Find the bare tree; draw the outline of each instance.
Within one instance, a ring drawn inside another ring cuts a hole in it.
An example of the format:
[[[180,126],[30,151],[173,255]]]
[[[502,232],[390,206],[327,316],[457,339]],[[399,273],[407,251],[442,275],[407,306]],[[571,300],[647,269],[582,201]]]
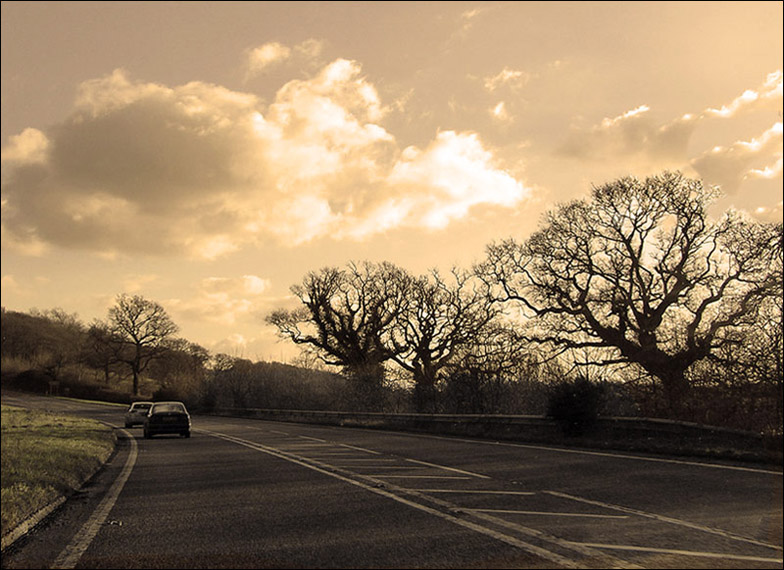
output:
[[[440,371],[452,361],[461,349],[473,344],[498,313],[496,306],[492,303],[483,283],[464,270],[452,269],[452,279],[450,283],[436,271],[410,281],[409,301],[398,315],[390,339],[394,348],[394,360],[403,368],[413,374],[414,384],[414,401],[417,412],[437,412],[436,384]]]
[[[315,348],[325,363],[342,367],[348,376],[372,391],[380,387],[384,377],[384,363],[394,356],[394,349],[385,341],[393,324],[407,302],[409,278],[403,270],[387,262],[376,264],[367,262],[360,265],[350,263],[347,269],[327,268],[307,274],[302,283],[290,289],[303,305],[293,310],[279,309],[267,317],[267,322],[277,327],[280,335],[297,343]]]
[[[99,369],[103,372],[104,378],[104,382],[108,385],[110,380],[112,369],[117,363],[117,351],[122,344],[114,340],[108,324],[100,321],[94,321],[88,328],[83,348],[83,361],[92,368]]]
[[[576,201],[559,206],[548,214],[542,227],[522,244],[511,239],[491,245],[479,270],[500,302],[515,302],[530,323],[529,339],[561,349],[607,348],[603,363],[634,363],[661,380],[673,411],[689,388],[686,372],[691,365],[724,346],[729,337],[722,332],[743,322],[753,321],[763,300],[782,293],[782,225],[756,223],[730,211],[718,222],[710,221],[705,210],[718,193],[678,173],[666,173],[643,180],[627,177],[593,189],[591,201]]]
[[[130,296],[123,294],[117,297],[115,306],[109,309],[108,317],[110,334],[118,345],[117,360],[130,366],[133,376],[133,394],[138,395],[140,375],[153,360],[163,355],[168,347],[167,343],[179,329],[161,305],[140,296]]]

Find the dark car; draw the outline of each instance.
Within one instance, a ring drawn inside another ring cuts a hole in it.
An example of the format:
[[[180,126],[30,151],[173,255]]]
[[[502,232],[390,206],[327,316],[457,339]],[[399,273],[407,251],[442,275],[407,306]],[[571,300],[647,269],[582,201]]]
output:
[[[171,401],[166,402],[157,402],[153,403],[149,410],[144,422],[144,438],[150,438],[155,435],[162,434],[178,434],[184,437],[190,437],[191,423],[191,418],[183,402]]]
[[[125,417],[125,427],[130,428],[136,425],[143,425],[148,412],[153,403],[148,401],[147,401],[133,402],[126,412]]]

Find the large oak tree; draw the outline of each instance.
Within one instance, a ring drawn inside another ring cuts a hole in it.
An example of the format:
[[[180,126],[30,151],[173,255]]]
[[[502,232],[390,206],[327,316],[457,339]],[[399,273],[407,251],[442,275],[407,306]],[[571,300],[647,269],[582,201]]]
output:
[[[479,338],[490,325],[498,312],[481,281],[477,281],[472,274],[454,268],[449,280],[436,271],[420,277],[410,279],[408,302],[398,316],[390,340],[394,348],[394,360],[404,369],[412,373],[414,382],[414,401],[417,412],[436,412],[437,394],[436,385],[440,371],[453,362],[463,351],[477,343]]]
[[[593,189],[590,200],[571,201],[550,211],[539,230],[522,243],[510,239],[490,245],[479,270],[499,301],[516,304],[527,322],[528,339],[562,350],[605,348],[602,363],[633,363],[660,380],[675,412],[689,389],[687,369],[733,340],[725,333],[741,323],[755,320],[763,300],[782,293],[782,225],[755,222],[732,211],[713,222],[706,211],[718,192],[680,174],[668,172],[641,180],[628,176]]]
[[[308,273],[301,284],[290,289],[302,304],[297,309],[278,309],[267,317],[267,322],[277,327],[280,336],[316,351],[325,363],[342,367],[348,377],[367,389],[371,393],[379,388],[384,378],[384,363],[394,356],[394,349],[387,341],[391,328],[408,301],[408,279],[404,271],[390,263],[351,264],[345,269],[330,267]]]

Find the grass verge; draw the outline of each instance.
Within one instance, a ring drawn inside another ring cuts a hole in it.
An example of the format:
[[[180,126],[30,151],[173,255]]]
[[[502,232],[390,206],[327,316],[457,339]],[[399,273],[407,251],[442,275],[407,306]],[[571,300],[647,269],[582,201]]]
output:
[[[2,449],[0,457],[1,494],[2,512],[1,530],[4,535],[34,513],[52,501],[77,489],[106,461],[114,449],[116,436],[110,428],[96,421],[54,414],[42,411],[3,405],[0,409],[1,425],[0,433]]]

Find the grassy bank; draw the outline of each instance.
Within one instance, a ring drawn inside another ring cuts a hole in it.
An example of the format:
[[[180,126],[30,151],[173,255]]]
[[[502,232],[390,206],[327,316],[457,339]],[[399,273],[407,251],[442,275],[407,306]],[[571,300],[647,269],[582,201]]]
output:
[[[0,472],[2,480],[1,496],[2,508],[2,534],[4,535],[25,519],[58,497],[79,488],[111,454],[117,438],[110,428],[95,421],[3,405],[0,411],[2,448]]]

